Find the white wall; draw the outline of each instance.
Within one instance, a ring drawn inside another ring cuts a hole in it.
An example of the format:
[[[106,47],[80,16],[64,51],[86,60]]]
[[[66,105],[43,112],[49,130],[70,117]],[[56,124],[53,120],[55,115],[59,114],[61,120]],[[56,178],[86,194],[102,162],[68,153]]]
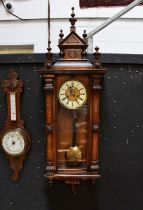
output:
[[[0,3],[0,45],[21,45],[34,44],[34,53],[46,52],[47,44],[47,34],[48,30],[47,23],[47,0],[5,0],[4,3],[10,2],[13,6],[13,13],[22,18],[27,20],[20,21],[6,12]],[[143,6],[138,6],[118,20],[107,27],[94,36],[94,46],[99,45],[101,53],[114,53],[143,54]],[[124,7],[102,8],[80,9],[78,0],[61,0],[59,1],[55,0],[51,0],[51,39],[52,43],[51,46],[54,52],[58,52],[57,44],[59,36],[58,37],[60,29],[64,29],[64,34],[67,35],[69,31],[70,23],[68,22],[71,12],[71,7],[74,6],[77,19],[78,19],[77,26],[77,31],[81,36],[84,29],[86,29],[87,33],[99,25],[107,19],[107,18],[112,16],[122,9]]]

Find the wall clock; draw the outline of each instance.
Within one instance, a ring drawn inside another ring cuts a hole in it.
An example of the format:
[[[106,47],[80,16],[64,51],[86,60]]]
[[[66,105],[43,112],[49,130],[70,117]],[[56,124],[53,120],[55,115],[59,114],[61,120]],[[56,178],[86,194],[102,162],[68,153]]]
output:
[[[71,18],[69,19],[71,23],[70,32],[65,38],[61,29],[59,42],[60,54],[60,58],[56,63],[52,64],[52,55],[50,46],[48,46],[47,58],[46,60],[44,69],[40,71],[45,82],[44,88],[46,92],[45,96],[46,106],[46,124],[47,156],[46,176],[51,184],[55,180],[62,180],[71,187],[72,191],[76,193],[76,187],[83,181],[91,180],[93,182],[100,177],[99,173],[98,156],[99,128],[99,106],[101,86],[101,81],[106,71],[102,66],[99,60],[100,55],[98,46],[95,49],[93,64],[86,58],[87,40],[87,36],[85,30],[82,38],[76,33],[74,8],[72,8]]]
[[[17,73],[13,70],[11,70],[8,75],[8,79],[3,81],[3,92],[6,94],[7,98],[7,119],[4,125],[4,127],[1,133],[1,145],[2,149],[6,154],[7,158],[8,158],[10,163],[10,167],[13,171],[12,180],[15,181],[19,179],[19,173],[20,171],[23,167],[23,162],[26,156],[26,155],[30,148],[31,144],[31,139],[28,133],[24,127],[24,123],[21,119],[20,108],[20,96],[22,92],[23,85],[22,81],[18,79],[18,77]]]

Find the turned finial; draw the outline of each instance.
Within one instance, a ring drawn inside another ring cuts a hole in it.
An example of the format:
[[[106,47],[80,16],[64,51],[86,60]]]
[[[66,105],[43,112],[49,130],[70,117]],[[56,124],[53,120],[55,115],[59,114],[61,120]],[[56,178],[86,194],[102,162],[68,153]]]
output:
[[[83,37],[83,41],[87,43],[87,35],[86,30],[84,30]]]
[[[71,23],[71,29],[70,27],[72,33],[73,30],[74,31],[76,31],[75,24],[75,22],[78,20],[75,18],[74,7],[70,8],[72,9],[71,18],[69,20]]]
[[[48,46],[47,51],[48,51],[46,55],[47,57],[47,59],[45,63],[46,67],[49,68],[52,66],[53,54],[54,53],[51,53],[52,48],[50,47],[51,41],[48,41]]]
[[[93,65],[98,68],[101,67],[100,58],[101,53],[99,52],[99,48],[97,45],[95,48],[95,53],[92,54],[95,56],[95,61],[94,59]]]
[[[59,36],[60,37],[59,41],[59,45],[63,39],[64,36],[63,31],[61,28]]]

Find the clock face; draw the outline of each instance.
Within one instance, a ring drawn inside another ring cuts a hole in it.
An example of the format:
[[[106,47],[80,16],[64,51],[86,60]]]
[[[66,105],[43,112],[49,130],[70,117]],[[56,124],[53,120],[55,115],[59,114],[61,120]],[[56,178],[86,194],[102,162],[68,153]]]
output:
[[[13,156],[19,155],[24,151],[25,147],[25,142],[23,136],[18,131],[14,130],[15,131],[10,131],[5,134],[2,139],[2,146],[6,153],[10,154],[11,155],[15,155]]]
[[[62,84],[62,86],[61,86],[58,94],[59,102],[64,106],[69,109],[76,109],[80,107],[86,102],[87,98],[87,94],[85,86],[80,82],[75,80],[69,80]]]

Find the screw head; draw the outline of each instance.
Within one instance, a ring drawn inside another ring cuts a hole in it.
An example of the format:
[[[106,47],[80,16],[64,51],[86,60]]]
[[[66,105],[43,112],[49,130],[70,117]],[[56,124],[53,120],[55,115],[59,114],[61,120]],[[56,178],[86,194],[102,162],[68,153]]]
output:
[[[10,10],[12,9],[12,4],[11,3],[7,3],[6,6],[7,9]]]

